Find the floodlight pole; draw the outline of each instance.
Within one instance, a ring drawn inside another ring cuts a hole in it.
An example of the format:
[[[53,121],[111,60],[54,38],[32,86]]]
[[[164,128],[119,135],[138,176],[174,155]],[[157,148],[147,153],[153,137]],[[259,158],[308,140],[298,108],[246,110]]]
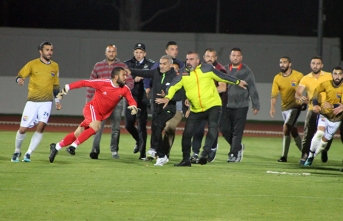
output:
[[[319,0],[318,15],[318,21],[317,38],[317,55],[321,56],[322,58],[323,48],[323,20],[324,22],[323,13],[323,0]]]
[[[220,29],[220,0],[217,0],[216,16],[216,33],[219,33]]]

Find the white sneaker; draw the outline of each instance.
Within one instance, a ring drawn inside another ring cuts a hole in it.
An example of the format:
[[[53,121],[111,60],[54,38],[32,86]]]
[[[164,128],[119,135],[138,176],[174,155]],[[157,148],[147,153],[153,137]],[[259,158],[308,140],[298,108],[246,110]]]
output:
[[[153,149],[149,149],[146,154],[146,158],[147,160],[151,160],[155,159],[156,153],[157,152]]]
[[[153,165],[156,166],[162,166],[168,162],[169,162],[169,160],[167,156],[166,155],[162,158],[158,158],[155,164]]]

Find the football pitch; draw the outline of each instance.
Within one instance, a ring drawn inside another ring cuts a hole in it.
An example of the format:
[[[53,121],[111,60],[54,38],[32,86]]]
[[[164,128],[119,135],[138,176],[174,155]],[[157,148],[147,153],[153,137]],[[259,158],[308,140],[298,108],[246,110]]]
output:
[[[227,163],[228,146],[223,138],[219,137],[219,149],[215,161],[206,165],[195,164],[190,167],[174,167],[173,164],[181,161],[181,136],[177,136],[171,154],[170,162],[162,167],[153,166],[154,162],[147,162],[138,160],[139,155],[131,153],[135,143],[130,135],[122,134],[120,138],[120,159],[112,159],[109,149],[110,135],[105,133],[101,142],[101,153],[98,160],[89,159],[92,138],[78,147],[75,156],[71,156],[62,148],[52,164],[48,161],[50,143],[59,141],[67,133],[44,133],[43,140],[31,157],[32,162],[28,163],[23,162],[15,163],[9,162],[14,150],[15,131],[0,131],[1,150],[0,155],[0,220],[169,220],[328,220],[340,220],[343,200],[343,173],[339,171],[342,166],[343,147],[339,139],[335,139],[329,153],[329,161],[323,164],[318,155],[311,167],[298,166],[300,153],[292,143],[287,163],[278,163],[282,148],[282,138],[269,138],[243,137],[245,148],[243,161],[239,163]],[[27,148],[33,132],[29,132],[23,145],[22,156]]]

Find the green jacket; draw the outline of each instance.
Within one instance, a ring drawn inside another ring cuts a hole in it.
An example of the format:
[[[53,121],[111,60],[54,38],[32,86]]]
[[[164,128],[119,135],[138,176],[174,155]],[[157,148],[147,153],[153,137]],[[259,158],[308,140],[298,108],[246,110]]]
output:
[[[183,87],[186,93],[186,96],[190,103],[191,104],[190,109],[191,111],[196,113],[203,112],[215,106],[222,106],[222,102],[221,100],[214,81],[227,83],[232,84],[239,84],[240,80],[227,74],[221,72],[213,68],[213,66],[209,64],[201,64],[188,74],[183,73],[183,74],[174,79],[167,91],[167,95],[165,97],[171,100],[176,92]]]

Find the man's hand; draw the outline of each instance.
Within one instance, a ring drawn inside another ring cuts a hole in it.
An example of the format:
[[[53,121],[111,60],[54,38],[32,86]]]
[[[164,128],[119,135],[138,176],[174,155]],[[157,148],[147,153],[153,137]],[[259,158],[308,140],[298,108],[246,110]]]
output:
[[[270,110],[270,114],[271,118],[274,118],[276,112],[274,107],[273,106]]]
[[[340,114],[343,110],[343,104],[339,103],[339,106],[333,109],[333,114],[336,115]]]
[[[161,97],[165,97],[166,95],[164,91],[162,89],[160,95],[158,92],[157,95]]]
[[[259,110],[257,109],[252,108],[252,110],[255,116],[257,114]]]
[[[56,105],[56,109],[59,110],[63,107],[62,106],[60,102],[56,102],[55,105]]]
[[[190,107],[190,103],[188,99],[184,99],[186,100],[184,102],[185,106]]]
[[[306,103],[304,104],[308,103],[308,98],[305,96],[301,96],[297,98],[296,99],[299,104],[303,104]]]
[[[146,96],[148,99],[150,98],[149,95],[151,89],[150,88],[146,88],[145,90]]]
[[[169,98],[156,98],[155,101],[155,103],[159,104],[163,104],[164,103],[163,109],[167,106],[169,102]]]
[[[135,82],[139,82],[144,78],[142,77],[136,76],[134,80]]]
[[[131,75],[131,73],[130,69],[126,68],[124,69],[128,75]]]
[[[313,112],[317,113],[317,114],[321,111],[321,107],[319,105],[315,105],[313,108]]]
[[[238,86],[244,89],[248,89],[245,87],[248,85],[244,80],[240,80],[240,84],[239,82]]]
[[[58,100],[62,100],[62,99],[65,94],[66,96],[69,90],[69,84],[66,84],[62,90],[56,95],[56,97]]]
[[[326,101],[323,103],[323,107],[327,109],[333,109],[334,108],[333,105]]]
[[[24,82],[25,78],[17,78],[17,83],[22,86],[24,85]]]
[[[137,114],[139,110],[136,106],[132,105],[127,107],[130,111],[131,109],[131,115],[136,115]]]

